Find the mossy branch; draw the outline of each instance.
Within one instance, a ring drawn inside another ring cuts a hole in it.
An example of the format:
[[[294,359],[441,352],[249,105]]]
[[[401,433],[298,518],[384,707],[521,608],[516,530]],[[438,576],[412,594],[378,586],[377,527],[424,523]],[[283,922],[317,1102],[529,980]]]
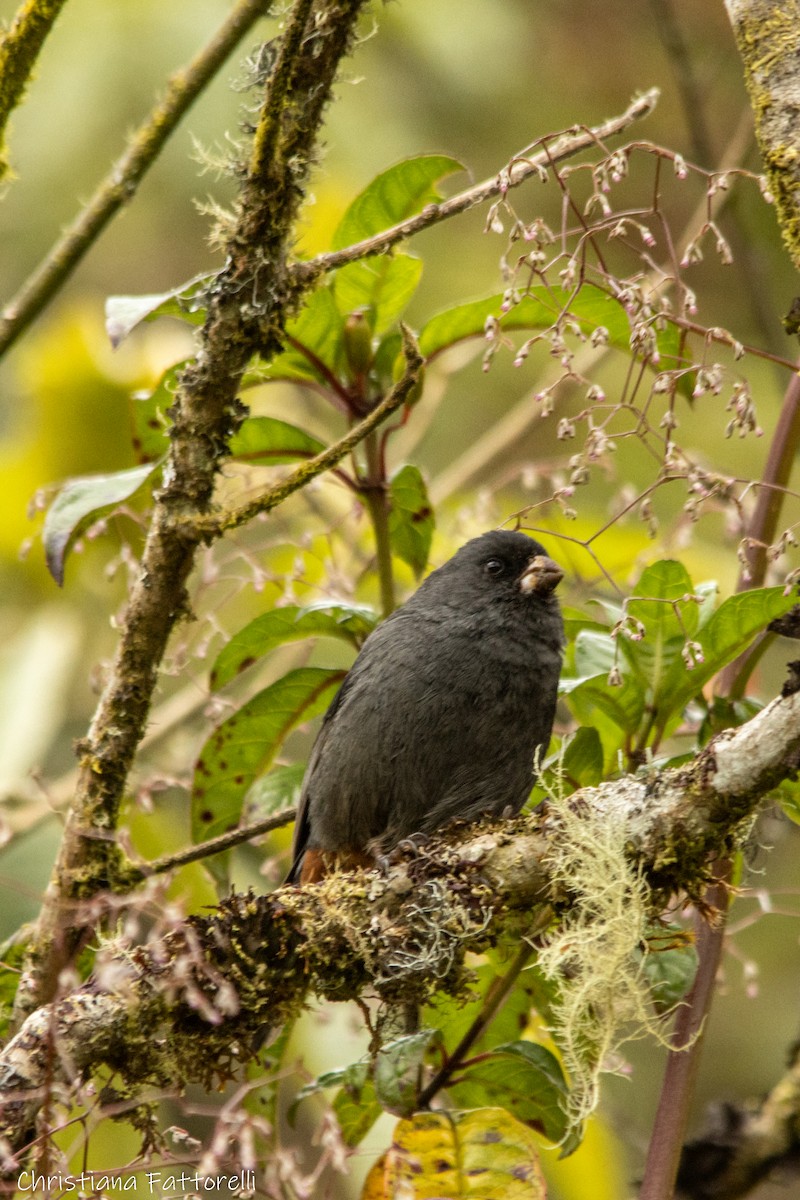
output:
[[[208,43],[185,68],[180,69],[168,80],[164,96],[132,136],[129,146],[96,189],[92,197],[0,314],[0,357],[8,350],[60,289],[118,211],[132,199],[140,183],[183,117],[243,37],[270,8],[270,0],[239,0],[230,15]]]
[[[570,797],[567,821],[557,806],[498,825],[459,829],[394,862],[385,872],[338,874],[304,889],[283,887],[269,896],[233,895],[211,917],[193,918],[154,945],[134,949],[109,946],[100,954],[94,979],[79,990],[34,1013],[0,1056],[0,1135],[20,1150],[47,1088],[106,1062],[134,1090],[146,1084],[181,1086],[190,1081],[206,1082],[235,1068],[263,1027],[281,1024],[298,1012],[310,992],[335,1000],[355,999],[366,989],[392,1003],[420,1002],[442,989],[456,995],[464,990],[463,956],[493,943],[505,930],[519,933],[521,919],[530,927],[541,909],[551,907],[566,922],[577,902],[574,877],[558,876],[554,865],[565,860],[563,842],[573,822],[624,825],[619,848],[622,888],[629,877],[648,881],[654,914],[675,891],[699,895],[706,883],[710,856],[740,844],[766,792],[795,770],[800,759],[800,693],[777,699],[743,727],[721,734],[684,767],[610,782]],[[157,1021],[163,1034],[155,1043],[149,1031]]]
[[[43,45],[66,0],[26,0],[16,14],[10,26],[0,37],[0,181],[9,169],[5,146],[5,132],[10,116],[21,100]]]
[[[216,478],[227,453],[228,440],[246,413],[237,397],[245,367],[256,350],[266,356],[280,346],[280,331],[299,294],[285,285],[285,265],[304,182],[311,163],[325,103],[329,98],[339,63],[352,44],[356,19],[367,0],[318,0],[312,18],[315,36],[302,42],[294,65],[276,157],[286,168],[262,188],[261,179],[249,174],[242,187],[236,220],[227,243],[227,267],[216,279],[197,355],[183,373],[172,409],[173,428],[164,486],[156,496],[138,578],[132,587],[121,637],[108,680],[86,738],[81,742],[79,778],[52,876],[17,994],[15,1013],[20,1019],[55,994],[58,977],[88,934],[79,903],[109,886],[122,866],[114,838],[122,796],[133,757],[144,732],[161,659],[174,626],[187,609],[186,582],[203,538],[197,523],[210,509]],[[247,281],[247,295],[255,298],[250,305],[242,302],[242,281]],[[302,8],[306,0],[296,0],[295,10]]]
[[[777,5],[771,0],[726,0],[726,6],[743,63],[746,83],[755,119],[756,133],[776,207],[783,238],[795,267],[800,268],[800,135],[798,131],[798,114],[800,110],[800,4],[795,0]]]

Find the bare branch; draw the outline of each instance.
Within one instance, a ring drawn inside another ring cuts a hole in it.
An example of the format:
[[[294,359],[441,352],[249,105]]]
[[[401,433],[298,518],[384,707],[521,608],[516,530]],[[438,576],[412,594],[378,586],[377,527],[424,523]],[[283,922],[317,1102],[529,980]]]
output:
[[[654,88],[637,98],[624,113],[597,126],[564,133],[550,143],[543,139],[547,148],[531,155],[530,146],[514,156],[506,170],[438,204],[427,205],[422,212],[376,235],[338,251],[330,252],[292,266],[289,273],[298,283],[307,284],[328,271],[367,257],[385,253],[398,243],[412,235],[499,196],[521,184],[532,175],[538,175],[552,163],[562,161],[623,131],[636,121],[651,114],[657,102],[660,92]]]

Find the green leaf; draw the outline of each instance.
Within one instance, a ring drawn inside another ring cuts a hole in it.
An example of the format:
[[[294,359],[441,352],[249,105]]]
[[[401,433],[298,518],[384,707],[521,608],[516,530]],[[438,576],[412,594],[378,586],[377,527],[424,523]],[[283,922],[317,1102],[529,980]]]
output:
[[[487,992],[510,965],[510,957],[494,950],[487,955],[488,961],[479,965],[474,971],[475,982],[471,987],[469,1001],[456,1000],[444,993],[436,993],[430,1006],[423,1009],[421,1019],[423,1024],[436,1026],[441,1032],[449,1052],[453,1051],[481,1013]],[[518,977],[499,1010],[475,1044],[474,1051],[479,1054],[501,1043],[517,1038],[526,1025],[537,996],[537,983],[531,970],[525,970]]]
[[[694,638],[699,622],[698,606],[693,600],[683,601],[681,597],[694,592],[691,579],[681,563],[667,560],[655,564],[644,571],[636,588],[628,607],[628,615],[645,627],[645,636],[637,642],[620,633],[619,640],[621,654],[647,686],[650,704],[660,715],[676,707],[670,701],[676,677],[687,672],[682,653],[687,638]]]
[[[256,778],[246,795],[247,808],[253,819],[261,819],[297,804],[305,772],[305,763],[296,763],[277,767],[265,775]]]
[[[281,644],[314,636],[327,636],[345,640],[358,649],[377,623],[372,609],[345,604],[325,604],[318,606],[287,606],[261,614],[236,634],[220,652],[212,668],[210,682],[211,690],[218,690],[256,661]]]
[[[667,559],[644,570],[626,610],[630,619],[641,623],[645,635],[631,639],[623,630],[616,640],[623,686],[611,688],[606,679],[614,660],[614,639],[597,628],[579,629],[572,653],[575,678],[563,677],[559,689],[569,697],[569,705],[582,724],[596,724],[605,750],[606,762],[624,742],[614,730],[631,737],[648,720],[648,742],[661,740],[682,717],[686,705],[697,696],[708,681],[748,646],[756,634],[792,607],[794,596],[784,596],[782,588],[758,589],[732,595],[715,610],[716,584],[708,583],[695,587],[682,564]],[[682,654],[688,640],[695,643],[692,652],[695,665],[690,669]],[[609,613],[612,620],[622,615],[615,609]],[[599,712],[607,719],[606,725],[596,719]],[[699,602],[684,596],[702,596]]]
[[[560,692],[567,697],[568,703],[580,724],[595,726],[602,741],[606,766],[611,765],[618,751],[625,743],[626,737],[634,733],[639,726],[645,706],[645,693],[640,681],[630,672],[622,677],[622,685],[615,687],[609,686],[607,672],[592,677],[561,681]]]
[[[338,250],[376,234],[419,212],[426,204],[437,201],[440,197],[434,185],[446,176],[464,170],[463,165],[455,159],[440,155],[423,155],[401,161],[380,174],[351,202],[334,234],[331,249]]]
[[[324,710],[344,677],[345,671],[317,668],[301,668],[292,671],[258,693],[218,727],[206,742],[196,763],[191,798],[191,824],[193,841],[200,842],[236,827],[240,820],[243,800],[254,780],[265,771],[290,731]]]
[[[336,1086],[340,1089],[335,1096],[332,1104],[345,1144],[350,1147],[356,1146],[366,1135],[384,1111],[376,1096],[374,1083],[371,1074],[371,1064],[367,1061],[361,1061],[342,1068],[338,1068],[322,1074],[299,1091],[288,1111],[288,1119],[293,1126],[297,1107],[301,1101],[328,1088]]]
[[[179,375],[186,365],[185,360],[167,369],[154,389],[132,394],[129,399],[129,409],[131,418],[133,447],[137,460],[143,463],[157,461],[167,453],[169,442],[168,432],[171,423],[166,414],[174,400]]]
[[[588,332],[602,325],[609,329],[609,340],[620,348],[627,349],[630,329],[624,309],[604,292],[587,283],[576,296],[558,288],[533,287],[506,314],[502,311],[504,296],[500,294],[454,306],[435,315],[422,327],[418,338],[420,349],[426,358],[431,358],[460,341],[485,336],[485,325],[488,317],[495,317],[504,331],[550,328],[568,304],[570,312]]]
[[[374,1079],[376,1095],[384,1109],[401,1116],[410,1115],[414,1110],[418,1093],[419,1072],[431,1043],[442,1038],[437,1029],[426,1028],[383,1045],[376,1055],[374,1067]]]
[[[459,1083],[450,1089],[454,1102],[463,1108],[479,1108],[489,1105],[499,1105],[523,1123],[539,1130],[554,1143],[560,1143],[568,1130],[565,1106],[568,1090],[559,1062],[551,1052],[539,1044],[528,1041],[516,1041],[497,1046],[486,1058],[462,1071]]]
[[[583,285],[577,294],[555,287],[534,286],[505,314],[502,310],[505,297],[501,294],[455,306],[433,316],[423,327],[418,338],[420,349],[426,358],[432,358],[458,342],[473,338],[484,337],[486,318],[495,317],[503,331],[546,329],[552,326],[565,311],[579,326],[584,338],[601,326],[608,330],[608,344],[630,355],[630,323],[624,307],[604,290],[589,283]],[[669,328],[656,336],[662,360],[654,369],[664,370],[664,359],[676,358],[678,350],[677,335]]]
[[[635,587],[627,609],[630,614],[650,625],[659,622],[666,622],[667,632],[664,636],[671,636],[684,630],[691,636],[698,625],[698,609],[695,601],[685,601],[685,607],[679,606],[683,622],[678,622],[671,602],[681,601],[683,596],[694,593],[692,581],[682,563],[674,560],[662,560],[645,568]]]
[[[697,636],[702,647],[705,660],[701,672],[709,677],[740,654],[756,635],[764,630],[771,621],[789,611],[797,600],[794,594],[785,595],[782,587],[747,590],[728,597],[717,609]],[[692,694],[696,694],[698,688],[693,688]]]
[[[330,390],[332,377],[337,378],[343,360],[343,321],[331,288],[326,286],[313,291],[298,316],[287,323],[286,334],[296,345],[289,344],[287,349],[268,363],[259,363],[248,371],[244,382],[244,386],[257,386],[267,381],[314,382]]]
[[[77,537],[92,523],[110,512],[121,503],[131,498],[158,469],[158,464],[148,463],[141,466],[107,475],[97,475],[78,477],[66,481],[52,502],[46,514],[43,530],[43,541],[48,569],[59,586],[63,584],[65,560]]]
[[[654,1006],[660,1014],[665,1014],[672,1010],[684,997],[692,984],[697,971],[698,957],[696,947],[687,941],[684,930],[678,926],[658,927],[648,939],[648,947],[644,954],[643,969],[649,985]]]
[[[644,620],[647,631],[645,638],[639,643],[622,642],[621,646],[627,659],[642,678],[647,679],[657,713],[657,727],[662,730],[681,717],[685,707],[724,666],[738,656],[771,621],[793,607],[794,597],[785,595],[781,587],[743,591],[727,598],[701,627],[697,604],[678,604],[687,633],[699,644],[702,658],[689,670],[680,654],[686,638],[670,606],[660,605],[658,614],[648,613],[646,602],[631,604],[630,610]],[[678,587],[678,572],[673,572],[669,586],[666,575],[661,576],[662,591]]]
[[[279,465],[313,457],[325,449],[325,443],[293,425],[278,419],[269,417],[248,417],[230,441],[230,454],[233,459],[259,465]]]
[[[364,1138],[376,1122],[383,1114],[383,1107],[376,1097],[374,1081],[368,1074],[368,1064],[359,1064],[363,1069],[363,1079],[359,1086],[355,1081],[355,1076],[345,1080],[341,1088],[334,1098],[332,1104],[333,1110],[339,1124],[343,1139],[347,1146],[354,1147]]]
[[[384,391],[388,389],[396,379],[395,368],[398,362],[404,365],[404,360],[402,356],[402,334],[398,331],[393,331],[383,337],[375,350],[372,367],[374,373],[384,386]]]
[[[593,726],[581,726],[571,738],[563,756],[563,771],[574,788],[597,786],[602,777],[604,761],[603,749],[599,733]]]
[[[583,629],[576,635],[574,647],[574,659],[576,676],[580,678],[590,678],[602,672],[607,674],[612,668],[616,659],[615,643],[608,631]]]
[[[333,283],[333,291],[339,311],[344,316],[361,310],[367,312],[374,335],[380,336],[390,329],[403,313],[415,292],[421,277],[423,265],[420,259],[404,254],[376,256],[347,265],[336,272]]]
[[[796,780],[786,780],[781,783],[776,791],[776,798],[786,816],[794,823],[800,825],[800,782]]]
[[[162,316],[173,316],[195,325],[201,325],[205,318],[204,306],[208,285],[214,280],[214,275],[200,275],[172,290],[165,293],[134,296],[111,296],[106,301],[106,330],[113,347],[117,348],[133,329],[144,321],[150,321]]]
[[[396,472],[390,483],[389,533],[393,552],[411,567],[418,578],[427,564],[430,546],[435,526],[435,519],[422,475],[416,466],[406,465]]]

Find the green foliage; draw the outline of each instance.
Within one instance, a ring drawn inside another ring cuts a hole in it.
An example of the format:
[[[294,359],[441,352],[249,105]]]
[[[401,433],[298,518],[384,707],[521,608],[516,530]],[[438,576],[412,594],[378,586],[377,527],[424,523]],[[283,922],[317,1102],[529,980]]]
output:
[[[500,294],[454,306],[432,317],[420,330],[419,345],[426,358],[432,358],[459,342],[484,336],[488,320],[496,320],[504,333],[523,330],[548,329],[561,318],[565,319],[586,338],[601,331],[604,342],[625,353],[630,353],[630,323],[624,307],[605,291],[591,284],[585,284],[577,293],[573,290],[532,284],[510,309],[504,295]],[[660,363],[649,365],[667,370],[680,362],[679,343],[674,329],[668,327],[657,334]]]
[[[254,780],[268,768],[291,730],[324,710],[344,677],[344,671],[318,668],[297,668],[258,693],[215,729],[205,744],[196,763],[191,796],[192,836],[195,841],[203,841],[236,827],[240,819],[244,799]]]
[[[346,1144],[353,1147],[363,1139],[385,1110],[403,1116],[414,1112],[420,1070],[430,1047],[440,1041],[441,1035],[437,1029],[425,1028],[418,1032],[384,1043],[371,1060],[364,1060],[324,1073],[304,1087],[297,1095],[289,1113],[292,1121],[299,1102],[321,1091],[334,1087],[338,1089],[332,1103]]]
[[[411,465],[405,465],[391,478],[389,496],[390,500],[389,531],[393,551],[399,558],[410,566],[418,578],[426,567],[434,527],[434,515],[423,477],[418,469]]]
[[[423,155],[408,159],[378,174],[350,205],[341,220],[333,236],[331,248],[336,251],[375,235],[422,210],[426,204],[438,201],[440,197],[435,186],[442,178],[464,169],[462,164],[452,157],[439,155]]]
[[[69,480],[62,486],[47,512],[43,532],[43,540],[47,565],[54,579],[60,586],[63,582],[66,556],[78,537],[89,525],[114,511],[122,503],[132,498],[152,476],[157,468],[151,462],[138,467],[108,475],[86,476]]]
[[[682,1001],[694,980],[698,963],[697,950],[679,925],[656,927],[649,936],[643,955],[643,968],[651,992],[652,1000],[657,1012],[666,1014]]]
[[[667,559],[645,570],[624,608],[610,611],[615,625],[601,633],[594,623],[576,633],[571,666],[562,681],[562,690],[578,720],[595,728],[602,742],[606,766],[613,765],[620,750],[633,760],[649,749],[657,749],[682,719],[687,705],[695,699],[704,708],[708,707],[701,690],[721,669],[738,656],[771,621],[791,608],[794,599],[781,588],[756,589],[732,595],[715,608],[716,589],[711,585],[695,587],[682,564]]]
[[[395,250],[350,263],[332,271],[307,298],[299,313],[286,325],[285,350],[268,362],[252,362],[242,383],[243,391],[268,382],[288,382],[312,388],[352,421],[379,403],[396,378],[400,341],[398,325],[420,282],[422,261]],[[510,308],[503,294],[457,305],[431,318],[419,332],[419,345],[428,360],[462,341],[483,338],[487,321],[496,321],[502,332],[547,330],[561,320],[585,338],[597,335],[617,349],[630,354],[630,322],[624,305],[600,288],[587,283],[578,291],[533,284]],[[349,205],[332,239],[334,251],[374,236],[440,199],[436,184],[462,166],[447,156],[425,155],[401,161],[377,176]],[[419,468],[405,464],[387,482],[392,551],[419,576],[426,566],[435,519]],[[47,560],[57,580],[63,577],[64,560],[76,536],[63,512],[78,509],[81,529],[128,497],[126,471],[88,486],[79,480],[65,486],[52,506],[45,532]],[[233,461],[254,466],[276,466],[314,456],[325,444],[306,430],[273,417],[249,416],[231,438],[228,454]],[[160,295],[111,297],[107,304],[107,328],[113,345],[119,345],[139,324],[165,315],[201,324],[211,277],[200,277]],[[155,388],[130,400],[134,456],[144,464],[157,461],[167,452],[170,409],[183,363],[167,369]],[[656,334],[659,370],[677,366],[681,355],[674,327],[668,324]],[[76,506],[75,488],[80,482],[81,502]],[[356,471],[355,490],[365,482]]]
[[[110,296],[106,302],[106,330],[112,345],[116,348],[144,321],[151,321],[163,316],[171,316],[200,326],[205,318],[204,306],[206,289],[214,276],[198,276],[193,279],[165,293],[139,296]]]
[[[569,1090],[556,1056],[542,1045],[529,1041],[517,1041],[500,1045],[461,1071],[459,1083],[451,1089],[454,1101],[461,1108],[501,1107],[525,1124],[538,1130],[554,1143],[561,1143],[567,1134],[565,1102]],[[564,1149],[567,1153],[576,1148],[579,1139],[573,1138]]]
[[[323,442],[291,424],[275,418],[263,417],[248,417],[242,424],[230,442],[230,456],[234,461],[262,465],[279,465],[313,457],[326,448]]]
[[[257,777],[249,788],[246,798],[248,807],[254,819],[261,819],[272,815],[297,803],[305,771],[304,763],[293,763],[275,767],[266,774]]]
[[[262,613],[232,637],[219,653],[210,673],[211,690],[218,690],[277,646],[293,641],[316,636],[325,636],[344,640],[358,649],[375,625],[375,616],[371,609],[342,604],[304,607],[287,606]]]

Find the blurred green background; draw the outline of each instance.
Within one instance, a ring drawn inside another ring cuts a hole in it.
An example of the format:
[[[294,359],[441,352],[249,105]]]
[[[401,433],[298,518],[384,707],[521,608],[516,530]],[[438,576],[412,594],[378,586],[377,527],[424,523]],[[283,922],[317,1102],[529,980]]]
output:
[[[239,136],[243,55],[277,28],[264,20],[186,117],[125,212],[113,222],[56,300],[0,365],[0,476],[3,482],[3,520],[0,526],[0,790],[12,840],[0,854],[0,935],[35,915],[56,845],[73,766],[72,741],[84,731],[115,640],[114,626],[140,537],[140,515],[116,517],[71,557],[61,593],[44,570],[39,528],[28,509],[37,492],[70,475],[132,466],[128,414],[129,393],[154,384],[164,367],[192,352],[187,329],[167,319],[139,330],[116,352],[104,332],[103,305],[107,295],[164,291],[221,262],[208,243],[203,202],[230,203],[235,183],[209,167]],[[657,85],[663,94],[655,113],[628,136],[665,144],[708,168],[735,154],[737,165],[760,171],[739,60],[722,4],[630,0],[403,0],[374,8],[336,92],[298,246],[304,255],[322,250],[348,201],[378,172],[404,156],[431,151],[453,155],[466,165],[450,191],[496,173],[512,154],[544,134],[621,112],[635,93]],[[230,10],[222,0],[69,1],[44,49],[27,101],[13,118],[8,145],[14,173],[0,204],[0,296],[8,300],[107,171],[173,71],[199,50]],[[189,836],[184,783],[211,720],[226,709],[208,701],[207,668],[224,635],[279,597],[317,598],[330,583],[330,529],[349,521],[348,508],[326,486],[289,506],[268,526],[242,532],[200,563],[194,587],[199,620],[175,638],[131,799],[129,833],[139,854],[151,857],[184,844]],[[535,355],[517,371],[506,354],[484,375],[476,352],[457,350],[432,373],[413,428],[397,450],[421,466],[439,503],[434,565],[464,539],[539,498],[537,479],[562,472],[573,447],[555,440],[553,424],[532,421],[495,457],[480,452],[483,436],[538,386],[548,363]],[[713,1015],[696,1105],[698,1120],[708,1100],[757,1094],[779,1075],[786,1046],[796,1037],[800,967],[796,915],[798,831],[775,819],[762,825],[753,883],[771,894],[774,912],[751,923],[752,898],[737,904],[724,988]],[[702,322],[728,327],[740,340],[792,358],[780,321],[798,287],[773,218],[752,184],[738,185],[720,220],[736,259],[726,268],[713,253],[690,271]],[[695,579],[717,578],[725,594],[736,583],[736,537],[718,514],[689,529],[679,518],[685,493],[658,496],[663,535],[653,544],[640,524],[619,525],[594,548],[623,587],[647,560],[680,553]],[[421,235],[410,248],[426,260],[423,281],[409,315],[416,326],[440,308],[499,290],[503,239],[485,232],[482,209]],[[725,442],[723,402],[707,398],[683,415],[682,438],[718,468],[744,478],[759,477],[787,378],[786,370],[750,359],[747,366],[765,436]],[[630,1157],[616,1167],[628,1179],[639,1170],[660,1077],[661,1052],[641,1045],[632,1051],[633,1079],[609,1082],[601,1140],[620,1128]],[[577,529],[546,515],[554,530],[584,537],[604,524],[622,484],[644,480],[647,466],[634,460],[580,496]],[[262,408],[327,436],[337,431],[336,419],[307,397],[277,387],[257,400]],[[580,548],[561,544],[557,553],[568,564],[576,604],[597,589],[598,570]],[[666,42],[676,21],[699,85],[699,104],[687,106]],[[514,201],[529,217],[539,212],[558,227],[561,199],[556,187],[533,182]],[[764,698],[775,693],[792,647],[775,646],[756,681]],[[669,186],[669,220],[680,235],[701,193]],[[214,896],[199,867],[173,885],[193,908]],[[237,857],[236,882],[261,881],[259,856],[248,850]],[[583,1194],[586,1166],[553,1188],[563,1200]],[[620,387],[624,363],[606,363],[601,381],[609,394]],[[364,578],[356,594],[374,600],[374,585]],[[17,6],[2,0],[0,18],[9,21]],[[363,548],[369,538],[360,525],[352,535]],[[291,745],[301,757],[307,744],[299,734]],[[629,185],[647,195],[648,179]]]

